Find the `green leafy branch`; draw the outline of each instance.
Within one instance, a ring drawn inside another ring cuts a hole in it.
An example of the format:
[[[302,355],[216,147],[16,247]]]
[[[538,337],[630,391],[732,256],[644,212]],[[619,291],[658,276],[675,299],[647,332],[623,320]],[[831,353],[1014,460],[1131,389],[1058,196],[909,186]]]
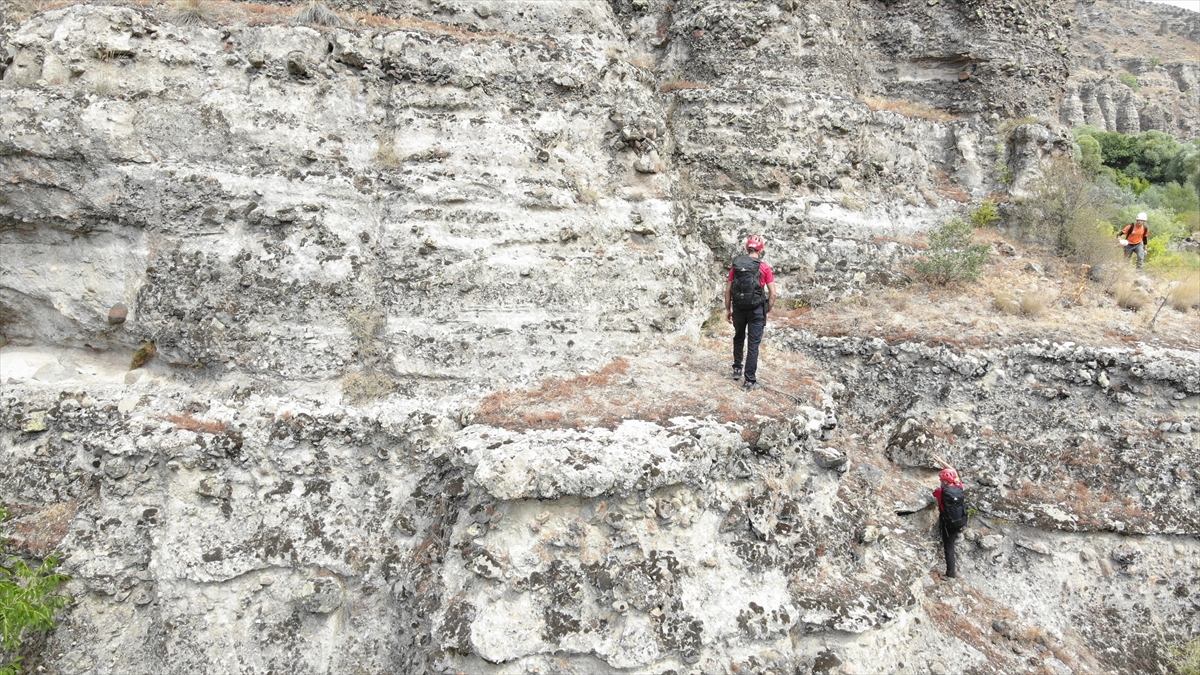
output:
[[[54,572],[60,562],[57,555],[50,555],[34,568],[25,561],[12,555],[8,555],[0,565],[0,664],[0,675],[19,675],[22,671],[20,663],[23,658],[15,656],[5,664],[5,654],[17,654],[27,631],[48,631],[55,626],[53,619],[54,613],[68,604],[72,600],[67,596],[55,594],[60,586],[71,578],[67,575]],[[12,514],[0,505],[0,522]],[[0,553],[7,547],[7,541],[0,537]]]

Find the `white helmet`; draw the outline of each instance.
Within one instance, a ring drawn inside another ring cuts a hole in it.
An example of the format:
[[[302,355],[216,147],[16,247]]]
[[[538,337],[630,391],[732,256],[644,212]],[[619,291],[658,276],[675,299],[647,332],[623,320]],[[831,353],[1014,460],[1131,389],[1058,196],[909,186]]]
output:
[[[1136,220],[1139,221],[1146,221],[1147,219],[1147,213],[1145,212],[1141,212],[1137,214]]]

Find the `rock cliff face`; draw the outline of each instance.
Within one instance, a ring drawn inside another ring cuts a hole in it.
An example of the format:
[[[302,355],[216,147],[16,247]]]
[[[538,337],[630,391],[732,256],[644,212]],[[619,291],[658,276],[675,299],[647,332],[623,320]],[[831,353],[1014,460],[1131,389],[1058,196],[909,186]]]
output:
[[[171,7],[73,5],[9,22],[0,90],[1,497],[16,514],[10,538],[25,553],[66,552],[74,604],[27,663],[53,673],[228,672],[701,673],[1148,672],[1163,663],[1165,642],[1197,632],[1200,549],[1195,472],[1200,463],[1200,357],[1186,344],[1100,346],[1070,341],[931,340],[859,326],[850,336],[782,320],[768,338],[777,380],[761,395],[741,395],[725,380],[725,342],[710,337],[723,264],[749,232],[764,232],[786,296],[826,307],[905,282],[914,234],[1000,187],[997,160],[1023,185],[1042,155],[1069,148],[1069,134],[1049,119],[1187,131],[1197,122],[1187,62],[1163,60],[1145,72],[1181,73],[1175,100],[1117,97],[1086,31],[1113,30],[1100,5],[1055,2],[396,2],[295,8],[202,1]],[[931,452],[962,468],[979,512],[961,545],[963,579],[939,582],[940,554],[930,502]],[[1189,17],[1167,12],[1163,30],[1195,41]],[[157,352],[145,366],[124,372],[143,341]]]
[[[1073,28],[1076,48],[1073,53],[1071,74],[1061,106],[1060,121],[1071,126],[1089,124],[1103,130],[1134,134],[1149,130],[1160,130],[1182,138],[1194,137],[1198,133],[1197,116],[1200,106],[1200,12],[1136,2],[1101,1],[1081,4],[1075,9]]]

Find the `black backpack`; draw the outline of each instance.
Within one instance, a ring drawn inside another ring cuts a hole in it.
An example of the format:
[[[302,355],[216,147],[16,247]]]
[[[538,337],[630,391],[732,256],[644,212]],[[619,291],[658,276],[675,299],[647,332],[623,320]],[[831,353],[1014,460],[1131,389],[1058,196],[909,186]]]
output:
[[[956,529],[962,529],[967,525],[968,517],[964,491],[962,487],[956,486],[947,486],[942,488],[941,499],[943,508],[942,517],[949,526]]]
[[[761,260],[748,256],[738,256],[733,262],[734,275],[730,291],[733,308],[741,310],[752,310],[764,304],[765,300],[761,282]]]

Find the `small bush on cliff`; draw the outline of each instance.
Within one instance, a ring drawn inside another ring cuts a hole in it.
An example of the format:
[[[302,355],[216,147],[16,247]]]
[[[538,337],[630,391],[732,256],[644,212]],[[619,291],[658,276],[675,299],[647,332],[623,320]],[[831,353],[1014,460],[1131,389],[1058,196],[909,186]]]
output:
[[[1171,666],[1180,675],[1200,675],[1200,635],[1187,641],[1170,650]]]
[[[68,576],[54,572],[59,563],[55,555],[49,556],[36,567],[32,567],[25,561],[8,553],[6,541],[0,537],[0,675],[17,675],[22,672],[21,665],[22,657],[18,655],[24,637],[31,631],[47,631],[54,627],[53,614],[71,601],[69,597],[56,594],[57,589],[68,580]],[[0,522],[9,517],[9,512],[0,504]]]
[[[1058,255],[1078,263],[1091,265],[1097,273],[1111,266],[1119,259],[1120,253],[1115,244],[1115,233],[1108,223],[1114,216],[1115,195],[1109,194],[1109,187],[1083,171],[1068,157],[1056,156],[1043,163],[1041,176],[1032,183],[1028,194],[1016,203],[1013,219],[1022,238],[1031,243],[1046,246]]]
[[[977,228],[987,227],[993,223],[1000,220],[1000,216],[996,202],[991,199],[984,199],[970,214],[970,218],[973,224]]]
[[[142,344],[135,352],[131,360],[130,366],[130,370],[134,370],[143,366],[153,358],[156,353],[156,346],[154,342],[148,341]]]
[[[983,244],[972,244],[974,231],[972,225],[960,219],[955,218],[930,233],[930,247],[929,254],[916,264],[916,270],[931,282],[941,285],[960,280],[975,281],[980,277],[983,265],[987,262],[989,247]]]

